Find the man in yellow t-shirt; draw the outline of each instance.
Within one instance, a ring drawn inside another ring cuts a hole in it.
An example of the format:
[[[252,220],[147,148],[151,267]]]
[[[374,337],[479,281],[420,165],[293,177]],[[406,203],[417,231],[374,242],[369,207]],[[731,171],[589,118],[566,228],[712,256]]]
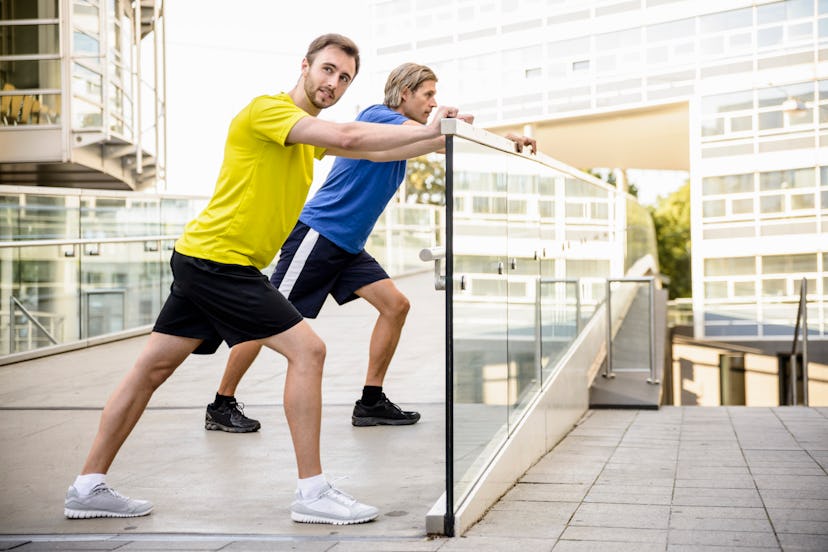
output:
[[[271,284],[260,271],[272,260],[298,218],[312,180],[313,160],[327,154],[380,161],[410,158],[434,150],[442,138],[439,132],[440,118],[457,116],[457,109],[442,107],[431,124],[419,126],[328,122],[315,118],[321,110],[338,102],[359,70],[359,48],[345,36],[328,34],[313,40],[302,62],[300,79],[290,92],[256,98],[233,119],[228,135],[223,163],[212,199],[204,210],[187,225],[170,259],[174,280],[168,298],[138,359],[108,400],[101,417],[99,428],[82,470],[67,492],[63,510],[67,518],[134,517],[150,514],[152,503],[123,496],[108,486],[104,477],[118,452],[142,414],[153,393],[191,353],[212,354],[223,340],[230,346],[253,339],[285,356],[288,362],[284,393],[284,406],[296,457],[298,480],[290,517],[297,522],[344,524],[367,522],[378,517],[377,508],[361,503],[330,485],[323,475],[320,456],[321,380],[326,346],[296,310]]]

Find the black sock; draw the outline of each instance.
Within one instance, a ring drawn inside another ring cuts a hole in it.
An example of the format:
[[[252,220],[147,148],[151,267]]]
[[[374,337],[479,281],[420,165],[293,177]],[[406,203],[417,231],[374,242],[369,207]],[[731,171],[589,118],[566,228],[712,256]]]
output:
[[[364,386],[361,401],[364,405],[368,406],[372,406],[376,404],[381,399],[382,393],[382,386]]]
[[[221,395],[217,392],[216,395],[215,401],[213,404],[216,406],[229,403],[234,400],[234,396],[227,396]]]

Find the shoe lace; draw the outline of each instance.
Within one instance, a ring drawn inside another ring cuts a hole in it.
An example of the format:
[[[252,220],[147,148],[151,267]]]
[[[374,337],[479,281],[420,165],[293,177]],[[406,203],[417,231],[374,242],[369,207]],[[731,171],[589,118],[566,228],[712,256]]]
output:
[[[389,407],[401,413],[403,412],[401,408],[396,404],[389,400],[385,394],[386,393],[382,393],[380,401],[376,404],[384,404]]]
[[[100,483],[91,490],[90,495],[104,493],[108,493],[117,498],[124,500],[128,500],[129,498],[119,493],[105,483]]]
[[[235,398],[227,403],[230,410],[236,409],[239,413],[243,414],[244,409],[245,407],[244,403],[236,401]]]
[[[320,494],[320,498],[326,496],[343,505],[350,506],[357,502],[357,501],[354,497],[335,487],[334,483],[347,478],[347,476],[340,476],[328,482],[328,488]]]
[[[337,502],[346,506],[350,506],[357,502],[355,498],[348,494],[332,486],[331,487],[322,493],[321,493],[320,497],[327,497]]]

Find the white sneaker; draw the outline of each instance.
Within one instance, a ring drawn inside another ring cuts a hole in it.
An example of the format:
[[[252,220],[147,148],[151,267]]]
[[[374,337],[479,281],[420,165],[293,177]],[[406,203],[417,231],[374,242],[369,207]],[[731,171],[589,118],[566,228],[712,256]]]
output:
[[[64,513],[67,518],[74,519],[80,519],[106,517],[137,517],[147,515],[152,511],[153,506],[151,502],[144,500],[131,499],[120,494],[104,483],[101,483],[93,488],[89,495],[81,496],[74,486],[69,487],[65,500],[65,506]]]
[[[327,488],[314,498],[303,498],[297,489],[296,494],[296,499],[291,506],[291,517],[293,521],[305,523],[324,523],[338,525],[354,524],[368,522],[378,517],[379,511],[375,507],[360,503],[356,499],[328,484]]]

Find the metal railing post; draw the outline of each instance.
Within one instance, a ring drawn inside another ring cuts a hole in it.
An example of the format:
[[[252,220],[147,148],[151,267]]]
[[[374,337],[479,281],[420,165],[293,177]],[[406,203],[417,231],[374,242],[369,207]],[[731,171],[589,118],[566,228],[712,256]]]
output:
[[[543,353],[542,340],[543,335],[542,326],[541,289],[542,291],[542,279],[539,275],[536,279],[535,294],[536,292],[535,309],[534,339],[535,345],[534,349],[535,359],[535,367],[540,375],[543,370],[542,363],[542,357]],[[542,377],[538,379],[542,382]]]
[[[615,377],[612,371],[612,328],[611,305],[611,280],[607,278],[606,285],[606,291],[605,295],[607,324],[606,325],[606,345],[607,353],[605,366],[604,377],[611,379]]]
[[[656,375],[656,360],[655,333],[656,329],[655,324],[655,280],[653,277],[649,282],[649,306],[650,328],[649,342],[650,364],[650,376],[647,381],[649,384],[659,384],[660,380]]]
[[[808,387],[809,383],[808,372],[808,334],[807,311],[807,279],[803,277],[801,285],[802,320],[803,340],[802,346],[803,362],[802,370],[803,374],[803,401],[805,406],[809,406],[809,396]]]
[[[800,284],[800,295],[796,318],[794,327],[792,349],[790,357],[790,379],[791,391],[788,396],[791,398],[791,405],[796,406],[798,402],[797,378],[798,374],[797,352],[800,333],[800,328],[802,332],[802,345],[803,365],[802,369],[803,381],[803,404],[807,407],[809,403],[808,390],[808,360],[807,343],[808,339],[807,318],[807,278],[803,277]]]

